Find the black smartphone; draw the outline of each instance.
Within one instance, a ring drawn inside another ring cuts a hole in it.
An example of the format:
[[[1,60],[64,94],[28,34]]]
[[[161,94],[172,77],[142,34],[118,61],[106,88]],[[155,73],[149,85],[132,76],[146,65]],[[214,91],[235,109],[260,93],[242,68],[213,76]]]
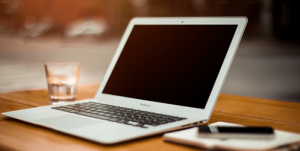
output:
[[[226,139],[229,138],[235,138],[254,139],[272,139],[275,137],[274,132],[274,130],[270,127],[245,127],[225,126],[214,126],[208,125],[210,126],[199,126],[198,129],[198,135],[199,137],[214,138]]]

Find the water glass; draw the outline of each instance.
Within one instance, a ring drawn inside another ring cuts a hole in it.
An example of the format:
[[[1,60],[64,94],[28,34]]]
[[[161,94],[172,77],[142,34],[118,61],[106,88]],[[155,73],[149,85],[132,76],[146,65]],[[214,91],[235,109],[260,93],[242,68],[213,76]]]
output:
[[[79,80],[80,74],[80,63],[74,62],[51,62],[45,64],[45,68],[48,87],[48,89],[49,99],[52,104],[56,104],[58,103],[75,101],[76,100],[77,88]]]

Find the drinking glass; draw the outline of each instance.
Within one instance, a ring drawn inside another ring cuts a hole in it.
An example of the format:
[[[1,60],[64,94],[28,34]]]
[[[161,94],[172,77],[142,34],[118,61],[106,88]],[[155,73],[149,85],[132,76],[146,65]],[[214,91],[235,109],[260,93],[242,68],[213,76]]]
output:
[[[74,62],[51,62],[45,64],[45,68],[48,87],[48,89],[49,99],[52,104],[56,104],[58,103],[75,101],[76,100],[77,88],[79,80],[80,74],[80,63]]]

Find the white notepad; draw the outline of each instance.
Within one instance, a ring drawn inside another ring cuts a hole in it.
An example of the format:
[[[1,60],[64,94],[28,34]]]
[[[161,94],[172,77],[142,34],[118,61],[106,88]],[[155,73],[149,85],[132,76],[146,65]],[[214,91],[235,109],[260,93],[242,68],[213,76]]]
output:
[[[173,142],[202,148],[227,149],[232,150],[265,150],[279,147],[280,146],[300,142],[300,135],[298,134],[287,132],[276,130],[274,131],[275,135],[274,139],[267,140],[263,140],[259,139],[260,140],[248,139],[226,139],[204,138],[199,138],[197,134],[198,128],[196,127],[188,129],[174,132],[164,134],[163,139],[165,141]],[[217,122],[210,125],[234,126],[242,126],[236,124],[221,122]]]

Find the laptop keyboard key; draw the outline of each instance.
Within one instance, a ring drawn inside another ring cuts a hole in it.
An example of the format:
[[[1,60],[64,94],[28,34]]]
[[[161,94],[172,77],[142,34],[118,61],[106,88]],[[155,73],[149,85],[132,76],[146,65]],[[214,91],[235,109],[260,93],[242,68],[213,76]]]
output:
[[[107,120],[115,122],[119,120],[116,118],[110,118],[112,117],[108,118]]]

